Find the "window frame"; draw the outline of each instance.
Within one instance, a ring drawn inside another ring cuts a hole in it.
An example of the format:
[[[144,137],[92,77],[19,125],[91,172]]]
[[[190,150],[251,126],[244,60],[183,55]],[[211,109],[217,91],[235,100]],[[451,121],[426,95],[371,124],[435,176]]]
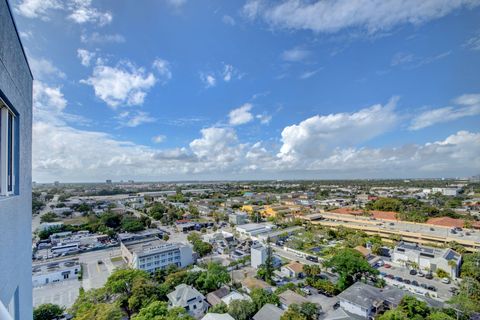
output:
[[[0,197],[7,197],[16,195],[16,182],[17,178],[16,174],[17,170],[16,164],[17,158],[16,136],[17,128],[17,115],[12,108],[7,105],[4,100],[0,98]]]

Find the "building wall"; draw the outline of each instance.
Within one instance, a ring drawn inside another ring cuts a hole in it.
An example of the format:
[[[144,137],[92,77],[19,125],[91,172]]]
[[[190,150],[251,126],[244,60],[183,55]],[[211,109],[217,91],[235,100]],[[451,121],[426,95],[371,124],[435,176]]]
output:
[[[257,268],[266,261],[267,253],[266,248],[264,248],[263,246],[259,248],[251,248],[251,265],[253,268]]]
[[[41,286],[47,284],[66,280],[76,279],[78,278],[78,274],[80,271],[80,265],[71,267],[67,268],[67,267],[49,273],[43,274],[33,275],[32,280],[33,286]],[[68,278],[66,279],[62,273],[69,272]]]
[[[0,300],[7,307],[13,297],[17,296],[15,319],[30,320],[32,316],[31,231],[31,154],[32,100],[32,77],[6,0],[0,0],[0,97],[19,114],[17,125],[19,129],[15,138],[19,156],[15,160],[16,176],[16,195],[0,200]]]
[[[361,307],[346,301],[341,300],[340,302],[340,306],[346,311],[353,314],[366,318],[368,318],[370,312],[369,311]]]

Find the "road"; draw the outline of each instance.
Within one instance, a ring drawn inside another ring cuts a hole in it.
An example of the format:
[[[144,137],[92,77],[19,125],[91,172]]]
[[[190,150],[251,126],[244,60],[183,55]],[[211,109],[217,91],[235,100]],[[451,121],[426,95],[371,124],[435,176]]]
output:
[[[292,252],[287,251],[280,247],[275,246],[271,246],[271,247],[276,254],[289,260],[292,260],[297,261],[303,264],[314,265],[319,265],[319,263],[313,262],[301,257],[296,254]]]

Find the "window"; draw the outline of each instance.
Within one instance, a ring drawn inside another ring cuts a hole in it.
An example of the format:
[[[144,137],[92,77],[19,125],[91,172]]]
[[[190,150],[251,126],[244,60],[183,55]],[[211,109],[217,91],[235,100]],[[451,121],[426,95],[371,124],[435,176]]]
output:
[[[15,190],[15,140],[15,115],[0,99],[0,195],[5,196],[13,194]]]

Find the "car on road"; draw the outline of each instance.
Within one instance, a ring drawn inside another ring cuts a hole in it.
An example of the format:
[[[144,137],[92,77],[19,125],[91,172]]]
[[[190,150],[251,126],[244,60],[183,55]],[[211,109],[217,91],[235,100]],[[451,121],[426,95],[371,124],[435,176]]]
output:
[[[405,278],[403,282],[406,284],[410,284],[412,282],[410,280],[406,279]]]
[[[409,273],[411,275],[416,275],[417,273],[418,272],[414,269],[411,269]]]
[[[301,287],[301,291],[306,294],[309,295],[313,294],[312,293],[309,288],[304,288],[306,287],[302,288]]]
[[[430,273],[429,273],[425,275],[425,278],[430,280],[433,279],[433,275]]]
[[[449,284],[450,283],[450,279],[446,277],[445,277],[441,279],[441,282],[445,284]]]
[[[335,310],[339,308],[340,306],[340,302],[336,302],[333,306],[334,311]]]
[[[307,256],[306,259],[307,260],[314,262],[318,262],[319,261],[318,257],[312,256]]]

